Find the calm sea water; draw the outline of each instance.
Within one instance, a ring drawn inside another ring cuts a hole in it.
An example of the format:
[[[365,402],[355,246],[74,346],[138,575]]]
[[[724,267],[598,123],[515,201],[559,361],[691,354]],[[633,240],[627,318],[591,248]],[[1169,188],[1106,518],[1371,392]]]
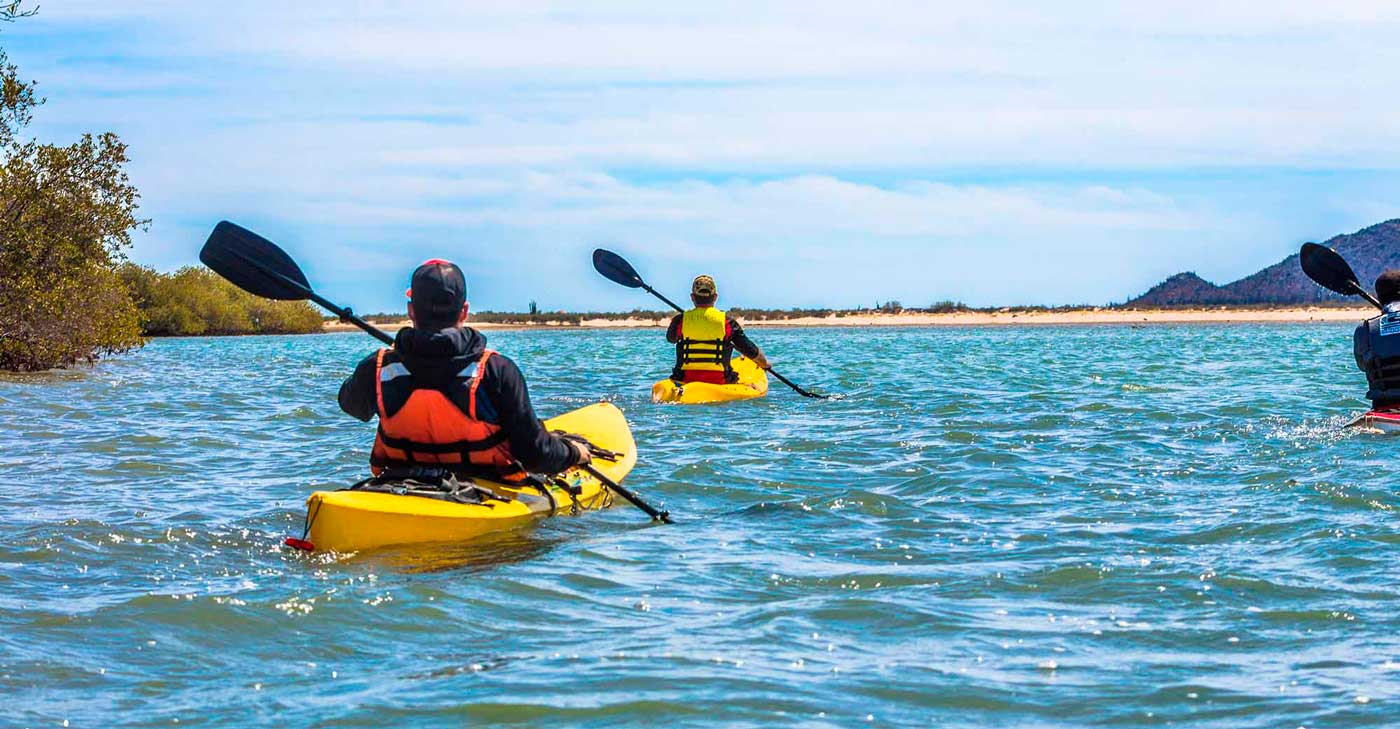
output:
[[[305,495],[360,478],[373,431],[337,411],[338,382],[374,344],[362,335],[164,340],[86,371],[0,378],[0,726],[348,726],[502,724],[632,725],[1333,727],[1400,724],[1400,593],[1394,439],[1340,430],[1363,406],[1346,326],[1271,326],[762,330],[757,333],[782,372],[809,386],[846,394],[835,402],[804,401],[776,383],[768,399],[716,407],[654,406],[646,398],[669,355],[658,331],[493,332],[491,342],[520,361],[543,415],[608,398],[632,420],[643,459],[628,484],[677,515],[676,526],[655,527],[626,505],[480,543],[365,555],[338,562],[283,550],[279,540],[300,530]]]

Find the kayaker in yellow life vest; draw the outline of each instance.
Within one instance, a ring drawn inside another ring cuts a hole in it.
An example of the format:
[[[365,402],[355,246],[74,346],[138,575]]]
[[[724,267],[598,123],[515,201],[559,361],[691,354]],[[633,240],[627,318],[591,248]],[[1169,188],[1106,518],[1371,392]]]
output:
[[[530,473],[553,474],[592,460],[587,447],[549,432],[534,412],[524,378],[512,360],[487,348],[485,336],[465,325],[469,310],[464,274],[454,263],[436,259],[424,263],[412,273],[408,310],[413,326],[398,331],[393,348],[383,349],[363,359],[339,390],[339,404],[345,412],[365,422],[377,417],[379,425],[371,455],[371,469],[377,477],[388,469],[441,468],[459,477],[487,476],[495,480],[516,481]]]
[[[696,307],[674,317],[667,330],[667,341],[676,344],[676,360],[671,379],[682,383],[699,382],[722,384],[737,382],[737,378],[731,366],[732,353],[736,349],[764,370],[769,369],[769,364],[762,350],[747,337],[738,321],[731,318],[723,311],[716,308],[717,288],[714,279],[707,275],[699,275],[692,282],[691,300]]]

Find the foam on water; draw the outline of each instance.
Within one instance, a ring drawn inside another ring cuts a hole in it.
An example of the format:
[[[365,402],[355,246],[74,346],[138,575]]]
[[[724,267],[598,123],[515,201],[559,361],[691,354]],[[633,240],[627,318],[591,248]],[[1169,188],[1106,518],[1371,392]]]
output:
[[[1339,726],[1400,723],[1400,584],[1393,569],[1393,439],[1340,428],[1363,408],[1345,326],[1275,326],[777,330],[758,332],[774,361],[791,380],[844,397],[823,402],[801,399],[779,384],[761,401],[705,407],[652,406],[649,384],[669,368],[659,331],[492,333],[492,342],[521,362],[542,415],[609,398],[628,412],[642,457],[628,484],[675,513],[678,525],[653,527],[626,506],[476,543],[341,557],[285,552],[279,539],[300,532],[304,496],[360,478],[373,429],[340,414],[334,398],[340,380],[373,344],[361,336],[165,340],[87,371],[0,378],[0,708],[5,725],[181,724],[358,726],[565,723],[579,725],[1062,725]]]

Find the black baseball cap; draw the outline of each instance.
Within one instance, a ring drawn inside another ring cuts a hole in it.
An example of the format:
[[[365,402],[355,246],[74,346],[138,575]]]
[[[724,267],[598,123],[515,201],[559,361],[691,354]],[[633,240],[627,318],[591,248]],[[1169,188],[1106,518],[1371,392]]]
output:
[[[466,300],[466,284],[464,274],[456,264],[442,259],[431,259],[420,265],[412,274],[410,287],[406,293],[421,325],[433,324],[447,326],[455,325]]]
[[[1376,294],[1382,306],[1400,300],[1400,270],[1391,269],[1384,272],[1378,277],[1375,283]]]

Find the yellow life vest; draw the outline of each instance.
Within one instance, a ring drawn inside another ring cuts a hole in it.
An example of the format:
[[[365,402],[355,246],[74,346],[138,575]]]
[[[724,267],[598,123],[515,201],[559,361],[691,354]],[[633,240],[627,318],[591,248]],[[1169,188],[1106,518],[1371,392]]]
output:
[[[729,372],[732,349],[726,313],[714,307],[693,308],[682,315],[677,351],[676,370],[715,371]]]

